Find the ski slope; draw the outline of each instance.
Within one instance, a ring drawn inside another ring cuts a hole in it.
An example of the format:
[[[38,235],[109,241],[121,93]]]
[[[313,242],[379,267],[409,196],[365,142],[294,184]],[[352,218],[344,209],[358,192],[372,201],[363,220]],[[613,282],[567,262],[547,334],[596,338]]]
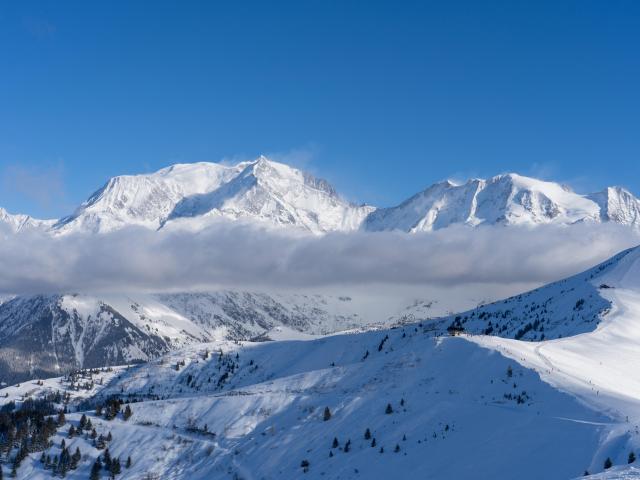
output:
[[[601,322],[594,331],[539,343],[523,342],[499,337],[479,336],[468,336],[468,340],[488,348],[494,349],[526,366],[539,372],[542,379],[562,391],[570,393],[594,410],[603,412],[618,422],[619,426],[612,434],[613,439],[626,435],[628,444],[636,448],[640,445],[639,429],[640,418],[640,250],[636,248],[620,259],[615,266],[594,281],[605,283],[612,288],[600,289],[602,296],[610,302],[611,310],[601,318]],[[617,462],[622,462],[626,457],[626,452],[618,452]],[[609,443],[605,442],[601,449],[606,452]]]

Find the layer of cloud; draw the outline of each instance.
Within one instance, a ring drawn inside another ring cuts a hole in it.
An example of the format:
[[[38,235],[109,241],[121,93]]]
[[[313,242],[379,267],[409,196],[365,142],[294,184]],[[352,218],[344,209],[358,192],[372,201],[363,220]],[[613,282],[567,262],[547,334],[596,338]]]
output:
[[[587,268],[623,249],[640,244],[638,235],[629,229],[615,225],[579,225],[568,228],[544,227],[529,229],[512,227],[452,228],[428,234],[374,233],[330,234],[322,237],[290,234],[246,225],[221,222],[199,233],[175,231],[155,232],[135,227],[100,236],[71,235],[52,238],[46,235],[30,233],[4,237],[0,254],[0,293],[19,293],[125,291],[179,291],[221,288],[319,288],[341,286],[392,285],[396,288],[425,286],[454,287],[477,284],[493,284],[498,288],[511,285],[533,286],[556,280]]]

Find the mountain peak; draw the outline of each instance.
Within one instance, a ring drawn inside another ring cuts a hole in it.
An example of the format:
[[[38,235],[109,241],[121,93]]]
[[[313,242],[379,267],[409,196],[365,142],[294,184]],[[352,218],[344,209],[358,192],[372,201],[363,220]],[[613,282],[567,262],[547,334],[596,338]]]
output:
[[[640,201],[624,188],[614,186],[590,195],[579,195],[565,185],[509,172],[485,179],[473,178],[463,182],[448,180],[436,183],[392,208],[379,208],[353,204],[343,199],[328,182],[291,166],[261,155],[252,160],[229,164],[204,162],[172,165],[151,173],[113,177],[79,206],[74,213],[57,221],[42,221],[0,210],[0,223],[7,225],[12,233],[28,227],[49,230],[57,235],[71,232],[102,233],[134,225],[156,230],[174,223],[197,230],[213,219],[264,221],[280,226],[291,226],[316,233],[333,231],[370,230],[430,231],[458,224],[471,226],[496,224],[505,225],[572,224],[578,222],[613,222],[640,227]]]

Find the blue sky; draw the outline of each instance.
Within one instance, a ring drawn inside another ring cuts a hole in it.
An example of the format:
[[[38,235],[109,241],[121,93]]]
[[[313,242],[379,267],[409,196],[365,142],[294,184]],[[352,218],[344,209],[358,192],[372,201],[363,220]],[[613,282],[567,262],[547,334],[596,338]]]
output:
[[[448,177],[488,176],[509,170],[572,183],[580,192],[620,183],[640,195],[640,1],[542,1],[352,2],[348,1],[236,2],[14,2],[0,7],[0,205],[12,211],[52,217],[64,215],[112,175],[148,172],[176,162],[212,161],[272,154],[328,179],[351,200],[392,206],[432,182]]]

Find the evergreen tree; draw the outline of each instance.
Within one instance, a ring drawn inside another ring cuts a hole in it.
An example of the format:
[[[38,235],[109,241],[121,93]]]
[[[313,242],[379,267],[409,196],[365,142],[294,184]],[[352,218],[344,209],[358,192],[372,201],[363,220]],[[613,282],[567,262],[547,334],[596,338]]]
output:
[[[339,443],[337,437],[334,437],[332,445],[332,448],[337,448],[339,447]]]
[[[379,453],[382,453],[380,454],[384,453],[384,449],[382,446],[379,451]]]
[[[110,430],[106,438],[106,441],[110,442],[111,440],[112,442],[112,435]]]
[[[388,403],[386,408],[385,410],[385,414],[391,414],[393,413],[393,409],[390,403]]]
[[[102,467],[101,462],[100,464],[100,459],[98,458],[92,467],[90,476],[90,480],[99,480],[100,478],[100,471]]]
[[[106,470],[110,470],[112,461],[110,453],[108,447],[103,454],[103,459],[104,467]]]
[[[608,456],[604,463],[604,469],[608,469],[612,467],[612,465],[613,465],[611,460]]]
[[[61,426],[65,424],[66,420],[66,418],[63,410],[60,410],[59,414],[58,415],[57,422],[58,426]]]
[[[116,458],[111,461],[109,470],[112,477],[113,478],[117,475],[121,473],[121,466],[119,458]]]
[[[329,457],[333,457],[334,456],[332,450],[330,450]]]
[[[376,440],[377,439],[373,438],[371,443],[371,447],[373,448],[376,447]]]
[[[77,468],[78,463],[81,459],[81,453],[79,447],[77,447],[71,459],[71,468],[73,469]]]
[[[305,459],[306,460],[302,460],[301,464],[301,468],[302,468],[304,473],[306,473],[309,471],[310,463],[309,461]]]
[[[394,451],[396,453],[400,451],[400,448],[399,444],[396,444]]]
[[[371,439],[371,433],[369,428],[367,428],[364,434],[364,439],[368,440]]]
[[[350,451],[350,447],[351,443],[350,438],[345,444],[344,448],[344,452],[347,453]]]
[[[129,419],[130,418],[132,414],[132,410],[130,406],[127,404],[123,414],[123,417],[125,421]]]
[[[628,463],[630,464],[635,462],[636,458],[635,453],[632,451],[631,451],[628,456]]]
[[[326,421],[330,420],[332,415],[330,410],[329,407],[325,407],[323,416],[323,420]]]
[[[130,468],[132,464],[131,458],[132,457],[128,456],[126,464],[126,468],[128,469]]]

